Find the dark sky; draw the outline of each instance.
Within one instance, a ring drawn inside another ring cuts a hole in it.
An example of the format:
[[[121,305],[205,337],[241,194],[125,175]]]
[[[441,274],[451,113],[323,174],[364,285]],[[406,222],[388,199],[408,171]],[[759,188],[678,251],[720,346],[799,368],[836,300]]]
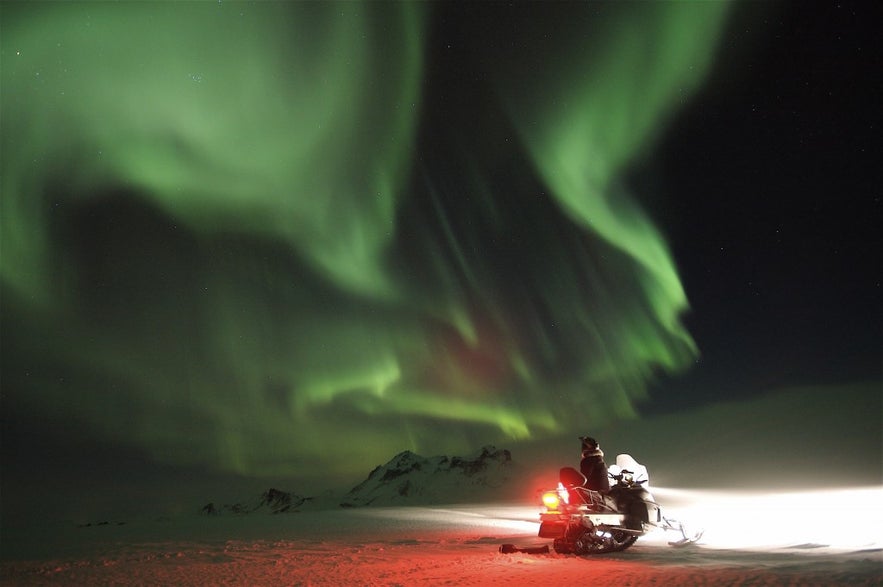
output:
[[[424,454],[459,454],[481,444],[558,437],[634,416],[668,413],[799,387],[881,381],[880,108],[879,9],[872,3],[647,3],[223,4],[3,4],[2,16],[2,389],[4,482],[40,483],[39,471],[55,468],[72,477],[122,461],[151,464],[173,477],[183,471],[253,475],[355,475],[405,448]]]
[[[701,88],[666,126],[657,144],[625,174],[636,195],[668,240],[691,306],[683,319],[701,351],[695,366],[671,379],[664,373],[652,387],[653,399],[644,411],[667,411],[717,400],[720,396],[739,397],[785,386],[879,379],[883,373],[883,304],[881,300],[881,176],[878,164],[881,90],[879,49],[876,42],[879,7],[864,3],[823,3],[810,7],[798,2],[736,3],[717,42],[715,62]],[[449,6],[450,22],[465,15],[480,22],[459,36],[441,19],[436,35],[485,48],[489,38],[474,33],[502,28],[507,39],[518,32],[518,25],[500,25],[499,7],[481,9]],[[469,67],[442,52],[443,75],[456,76]]]
[[[686,379],[698,387],[715,380],[729,393],[799,383],[830,383],[852,378],[880,379],[883,356],[881,352],[881,206],[879,152],[880,55],[873,24],[879,17],[879,8],[859,3],[824,3],[810,7],[787,2],[768,12],[759,23],[748,19],[756,7],[743,8],[730,25],[723,46],[724,52],[748,43],[755,50],[734,57],[735,73],[722,64],[695,101],[678,119],[659,150],[667,194],[666,209],[660,211],[660,221],[666,228],[693,308],[686,321],[703,352],[702,364]]]

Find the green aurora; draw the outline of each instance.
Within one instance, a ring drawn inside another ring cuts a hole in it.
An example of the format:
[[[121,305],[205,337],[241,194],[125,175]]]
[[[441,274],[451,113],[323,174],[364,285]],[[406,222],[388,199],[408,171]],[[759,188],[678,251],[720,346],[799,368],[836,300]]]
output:
[[[629,191],[626,177],[710,68],[727,3],[569,4],[566,24],[525,83],[525,48],[491,51],[473,67],[488,78],[507,139],[505,153],[477,139],[482,133],[433,110],[429,41],[435,5],[419,3],[208,3],[7,3],[0,7],[2,78],[2,199],[0,205],[4,394],[15,410],[79,422],[97,436],[141,450],[160,462],[262,476],[318,469],[339,475],[362,470],[407,447],[423,454],[460,453],[476,445],[589,429],[611,419],[631,418],[656,370],[677,371],[689,366],[698,352],[680,320],[689,305],[664,239]]]

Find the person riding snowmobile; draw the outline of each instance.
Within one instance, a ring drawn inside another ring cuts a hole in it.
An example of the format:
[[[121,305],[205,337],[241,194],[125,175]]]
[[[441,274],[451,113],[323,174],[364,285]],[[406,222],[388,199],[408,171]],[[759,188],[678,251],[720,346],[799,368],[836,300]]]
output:
[[[605,492],[610,490],[607,466],[604,460],[604,453],[601,451],[599,443],[593,438],[584,436],[579,438],[582,443],[580,467],[580,471],[586,478],[585,487],[591,490]]]

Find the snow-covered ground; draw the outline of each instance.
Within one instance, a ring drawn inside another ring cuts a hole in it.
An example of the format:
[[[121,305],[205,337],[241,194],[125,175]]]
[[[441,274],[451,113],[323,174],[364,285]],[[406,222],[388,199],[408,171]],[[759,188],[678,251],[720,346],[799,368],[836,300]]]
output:
[[[597,585],[883,585],[883,483],[880,474],[879,397],[870,393],[817,414],[790,410],[802,396],[778,396],[753,405],[709,408],[688,416],[664,417],[603,432],[605,448],[626,448],[650,468],[651,489],[666,515],[706,531],[698,544],[673,549],[664,533],[648,534],[623,553],[582,557],[556,554],[500,554],[500,544],[541,545],[551,541],[538,538],[539,490],[557,478],[558,467],[572,463],[574,438],[509,451],[486,447],[470,457],[424,457],[405,451],[341,489],[315,493],[301,490],[286,496],[259,485],[240,494],[241,487],[199,477],[193,483],[165,484],[153,491],[119,483],[96,483],[93,496],[59,482],[34,484],[2,495],[0,527],[0,585],[374,585],[561,585],[579,583]],[[873,428],[878,436],[850,433],[863,427]],[[219,515],[200,515],[210,501]],[[820,444],[816,430],[827,431]],[[276,485],[283,490],[300,486]]]
[[[700,544],[678,548],[670,547],[663,532],[649,534],[623,553],[582,557],[554,554],[501,554],[500,544],[539,545],[551,542],[536,537],[538,507],[531,504],[477,504],[423,507],[384,507],[317,509],[288,513],[215,516],[188,515],[174,518],[115,520],[80,527],[69,524],[33,529],[14,544],[4,543],[2,585],[376,585],[568,585],[582,576],[592,584],[643,585],[881,585],[883,577],[883,487],[849,490],[772,494],[654,490],[666,513],[706,528]]]

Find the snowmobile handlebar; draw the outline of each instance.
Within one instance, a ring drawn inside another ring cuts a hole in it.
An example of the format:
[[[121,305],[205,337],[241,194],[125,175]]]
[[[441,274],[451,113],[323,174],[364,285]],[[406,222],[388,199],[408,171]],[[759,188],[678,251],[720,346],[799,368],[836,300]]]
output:
[[[640,485],[646,483],[647,479],[636,480],[634,477],[635,473],[626,469],[622,469],[619,473],[614,473],[608,472],[608,476],[619,484],[625,486],[631,486]]]

